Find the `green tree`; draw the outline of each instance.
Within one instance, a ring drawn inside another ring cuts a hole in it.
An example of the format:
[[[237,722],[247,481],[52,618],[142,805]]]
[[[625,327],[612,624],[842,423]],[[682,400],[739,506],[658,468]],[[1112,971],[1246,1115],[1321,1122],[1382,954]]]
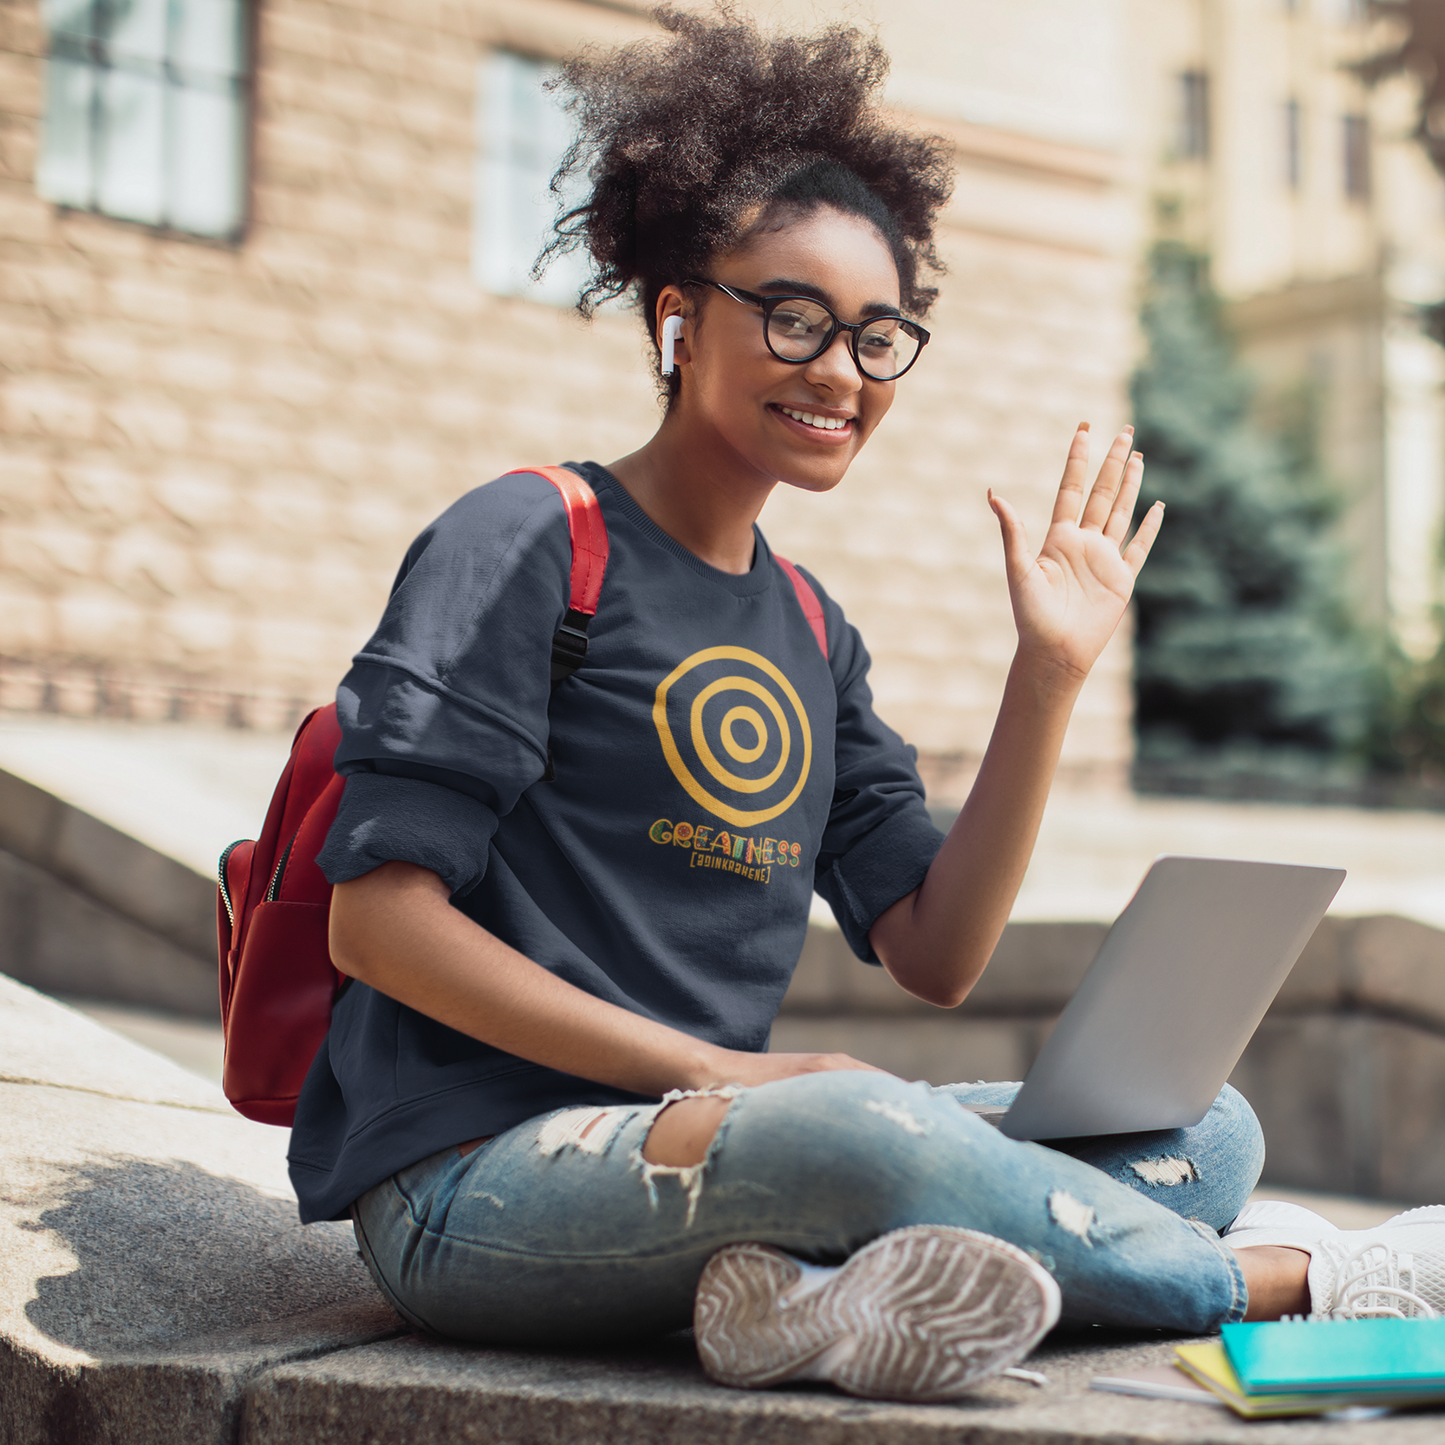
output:
[[[1149,354],[1132,383],[1137,443],[1146,460],[1146,492],[1167,502],[1164,529],[1137,584],[1136,708],[1142,759],[1189,755],[1197,762],[1242,747],[1255,752],[1256,767],[1308,755],[1343,755],[1365,729],[1369,681],[1361,645],[1346,622],[1343,563],[1330,535],[1337,505],[1315,461],[1308,398],[1299,398],[1272,427],[1261,424],[1255,381],[1237,360],[1202,256],[1172,243],[1154,250],[1142,316]]]
[[[1369,85],[1397,75],[1410,75],[1419,82],[1413,138],[1419,143],[1436,169],[1445,175],[1445,4],[1440,0],[1371,0],[1369,8],[1372,18],[1394,21],[1395,42],[1351,68]]]
[[[1400,775],[1436,788],[1445,782],[1445,644],[1431,657],[1419,662],[1395,652],[1387,659],[1374,700],[1366,746],[1366,759],[1374,772],[1387,775]]]

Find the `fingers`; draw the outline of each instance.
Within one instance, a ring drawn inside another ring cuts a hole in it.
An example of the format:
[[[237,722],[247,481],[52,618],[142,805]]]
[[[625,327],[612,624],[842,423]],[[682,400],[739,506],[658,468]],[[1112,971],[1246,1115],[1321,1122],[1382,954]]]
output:
[[[1051,522],[1071,522],[1077,519],[1083,502],[1089,457],[1089,423],[1081,422],[1072,439]]]
[[[1144,468],[1142,454],[1135,450],[1130,455],[1125,466],[1122,483],[1114,500],[1112,509],[1103,528],[1103,533],[1121,547],[1128,531],[1134,508],[1142,482]]]
[[[1137,577],[1161,528],[1166,504],[1157,500],[1149,509],[1129,545],[1122,550],[1121,555],[1133,575]]]
[[[1078,523],[1083,528],[1102,531],[1111,515],[1116,497],[1122,485],[1132,448],[1133,428],[1128,425],[1116,437],[1101,467]]]

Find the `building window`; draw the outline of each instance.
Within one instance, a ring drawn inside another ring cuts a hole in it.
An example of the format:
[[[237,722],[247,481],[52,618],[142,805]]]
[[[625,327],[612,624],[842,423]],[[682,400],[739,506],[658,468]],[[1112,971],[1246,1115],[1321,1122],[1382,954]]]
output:
[[[59,204],[208,237],[234,238],[243,226],[245,203],[248,38],[244,0],[46,0],[44,11],[49,37],[43,141],[37,176],[39,194]]]
[[[1368,200],[1371,188],[1369,127],[1367,116],[1350,115],[1343,118],[1343,186],[1346,198],[1356,201]]]
[[[1289,99],[1283,105],[1284,181],[1291,191],[1298,191],[1302,182],[1302,129],[1301,108],[1298,100]]]
[[[1209,154],[1210,121],[1208,76],[1203,72],[1190,70],[1178,75],[1179,112],[1175,151],[1179,159],[1207,160]]]
[[[502,295],[520,295],[558,305],[574,303],[586,278],[585,258],[575,251],[553,262],[540,281],[531,280],[531,269],[550,234],[560,201],[549,189],[551,179],[574,135],[570,120],[554,96],[543,88],[557,66],[501,50],[485,57],[480,66],[477,116],[478,136],[473,247],[473,274],[486,289]],[[561,199],[563,204],[574,204],[580,196],[580,184],[574,194]]]

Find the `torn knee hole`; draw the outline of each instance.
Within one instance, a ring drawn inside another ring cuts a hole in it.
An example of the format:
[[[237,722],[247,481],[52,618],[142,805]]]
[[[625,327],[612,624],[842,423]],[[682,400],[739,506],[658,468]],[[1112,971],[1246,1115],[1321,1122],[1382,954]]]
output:
[[[727,1096],[710,1094],[679,1099],[667,1104],[657,1115],[642,1147],[642,1158],[646,1163],[686,1169],[702,1162],[733,1100]]]
[[[570,1152],[596,1156],[605,1154],[625,1124],[636,1115],[638,1109],[623,1107],[596,1107],[567,1110],[549,1117],[543,1123],[537,1134],[536,1147],[544,1157],[553,1157]]]
[[[1194,1162],[1186,1157],[1161,1157],[1132,1161],[1130,1168],[1145,1183],[1152,1186],[1172,1187],[1200,1179],[1200,1173]]]

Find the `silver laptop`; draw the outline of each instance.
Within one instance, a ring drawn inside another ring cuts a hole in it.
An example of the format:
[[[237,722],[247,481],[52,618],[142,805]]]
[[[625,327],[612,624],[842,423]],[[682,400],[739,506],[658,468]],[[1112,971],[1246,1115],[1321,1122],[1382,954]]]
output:
[[[1053,1139],[1191,1126],[1203,1118],[1342,883],[1344,869],[1165,855],[1156,860],[1112,928],[1008,1109],[975,1110],[1015,1140]]]

